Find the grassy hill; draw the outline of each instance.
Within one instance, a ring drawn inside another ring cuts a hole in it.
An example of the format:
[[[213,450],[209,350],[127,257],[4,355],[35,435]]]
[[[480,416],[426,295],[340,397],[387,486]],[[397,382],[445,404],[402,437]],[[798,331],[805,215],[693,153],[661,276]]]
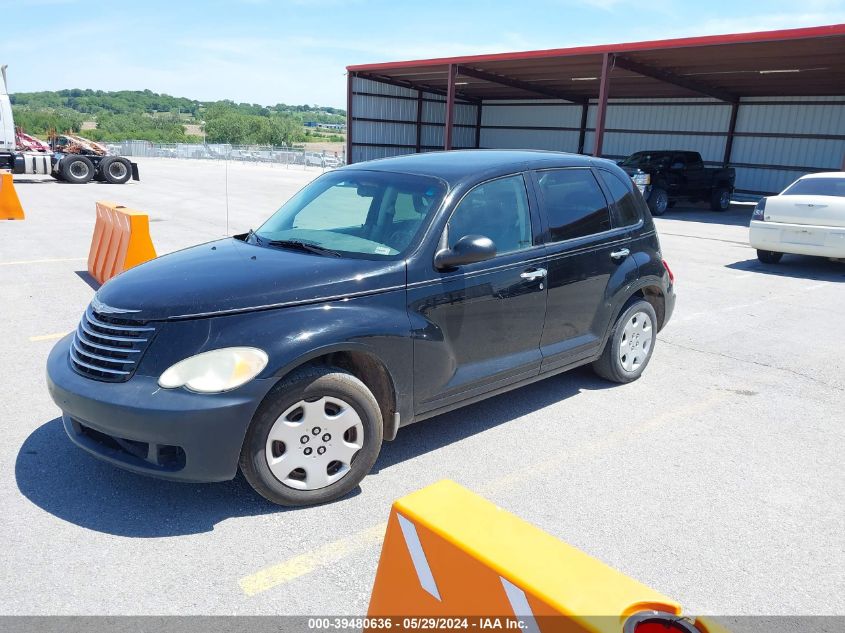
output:
[[[32,134],[43,135],[50,130],[79,132],[84,121],[96,121],[96,129],[85,131],[85,135],[96,140],[117,141],[129,139],[142,139],[157,142],[182,142],[198,140],[203,129],[208,142],[226,142],[236,144],[266,144],[279,145],[312,140],[318,135],[303,128],[304,122],[345,123],[345,111],[330,107],[278,104],[271,106],[235,102],[228,100],[205,102],[148,91],[108,91],[71,89],[67,90],[11,94],[16,124]]]

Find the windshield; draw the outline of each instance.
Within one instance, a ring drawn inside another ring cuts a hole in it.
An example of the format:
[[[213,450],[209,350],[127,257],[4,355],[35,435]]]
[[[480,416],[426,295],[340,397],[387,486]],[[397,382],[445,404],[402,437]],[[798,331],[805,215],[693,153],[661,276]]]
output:
[[[670,154],[663,152],[636,152],[625,159],[619,164],[622,166],[635,167],[643,165],[664,162],[668,163],[670,158]]]
[[[825,177],[823,178],[809,178],[799,179],[783,191],[781,195],[813,195],[828,196],[845,197],[845,177]]]
[[[323,175],[307,186],[287,202],[256,231],[260,244],[272,247],[297,247],[296,242],[312,247],[310,252],[319,253],[320,248],[327,254],[374,259],[390,259],[401,255],[410,245],[429,217],[439,206],[446,192],[445,183],[435,178],[389,172],[342,170]]]

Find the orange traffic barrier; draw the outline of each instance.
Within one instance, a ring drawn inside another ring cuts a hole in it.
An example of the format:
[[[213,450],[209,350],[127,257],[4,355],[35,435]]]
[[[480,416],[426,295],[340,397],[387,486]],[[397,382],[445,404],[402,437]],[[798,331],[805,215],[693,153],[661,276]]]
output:
[[[14,186],[13,177],[11,173],[0,173],[0,219],[16,220],[17,219],[21,220],[25,219],[25,215]]]
[[[111,202],[96,202],[96,221],[88,258],[88,271],[98,282],[103,283],[126,270],[157,257],[149,231],[149,218],[145,213],[123,207]]]
[[[397,500],[392,507],[368,611],[368,626],[375,632],[384,618],[403,628],[424,628],[427,622],[438,622],[433,628],[499,628],[529,632],[654,633],[727,633],[715,623],[684,618],[680,604],[514,516],[447,479]]]

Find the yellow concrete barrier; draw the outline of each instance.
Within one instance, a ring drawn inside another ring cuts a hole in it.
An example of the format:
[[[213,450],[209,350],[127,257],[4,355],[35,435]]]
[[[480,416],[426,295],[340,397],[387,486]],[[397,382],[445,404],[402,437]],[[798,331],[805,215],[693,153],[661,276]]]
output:
[[[698,633],[723,633],[723,629],[712,623],[682,619],[680,604],[514,516],[447,479],[395,501],[390,515],[368,611],[368,618],[390,617],[414,626],[414,618],[471,618],[470,628],[484,627],[484,618],[493,618],[493,628],[529,631],[555,631],[605,633],[644,633],[684,631]],[[451,623],[463,628],[461,621]]]
[[[145,213],[123,207],[112,202],[96,202],[96,220],[88,260],[88,271],[98,282],[102,283],[132,267],[155,258],[156,254],[149,231],[149,218]]]
[[[0,173],[0,220],[4,219],[9,220],[22,220],[26,218],[18,196],[14,186],[13,177],[11,173]]]

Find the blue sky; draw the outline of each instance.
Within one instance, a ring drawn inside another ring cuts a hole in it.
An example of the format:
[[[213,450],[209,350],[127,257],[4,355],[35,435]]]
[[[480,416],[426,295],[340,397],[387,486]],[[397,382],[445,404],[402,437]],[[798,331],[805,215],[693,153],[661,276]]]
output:
[[[241,0],[102,2],[79,0],[0,0],[0,64],[9,64],[10,92],[68,88],[145,89],[204,100],[225,99],[270,105],[278,103],[305,103],[345,107],[345,66],[353,64],[465,54],[499,52],[798,27],[845,22],[845,0],[692,1],[668,0],[524,0],[516,1],[372,0]]]

